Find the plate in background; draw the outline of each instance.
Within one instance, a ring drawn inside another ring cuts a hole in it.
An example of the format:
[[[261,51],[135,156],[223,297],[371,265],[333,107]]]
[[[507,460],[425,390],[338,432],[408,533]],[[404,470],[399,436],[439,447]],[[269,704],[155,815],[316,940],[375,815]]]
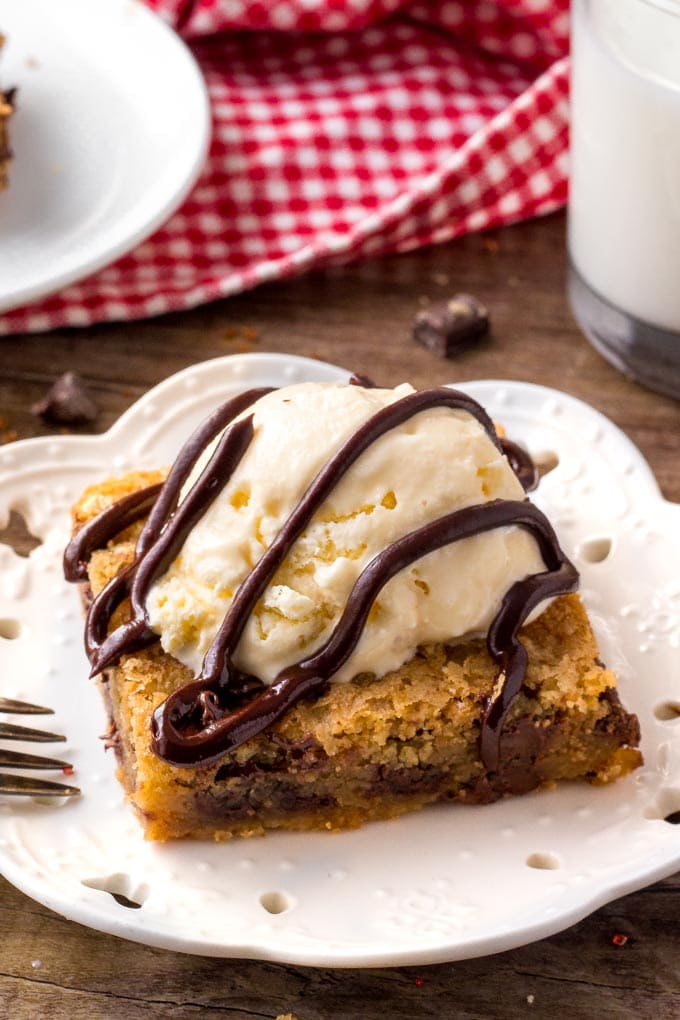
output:
[[[37,300],[97,270],[127,252],[157,229],[184,200],[204,164],[210,137],[210,111],[204,82],[196,61],[180,38],[138,0],[0,0],[0,30],[7,40],[0,57],[0,80],[4,88],[17,86],[17,110],[10,122],[10,141],[14,156],[9,169],[9,188],[0,194],[0,312]]]

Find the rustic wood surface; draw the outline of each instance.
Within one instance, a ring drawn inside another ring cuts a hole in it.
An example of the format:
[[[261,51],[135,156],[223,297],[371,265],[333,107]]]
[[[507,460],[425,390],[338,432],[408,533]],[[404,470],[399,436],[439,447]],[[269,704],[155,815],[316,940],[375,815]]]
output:
[[[168,375],[196,361],[246,350],[281,351],[320,357],[371,375],[387,386],[407,379],[417,386],[477,378],[517,378],[557,387],[588,401],[624,429],[648,459],[667,498],[680,501],[680,405],[628,382],[591,350],[572,319],[565,296],[564,221],[558,216],[415,253],[326,271],[186,312],[136,324],[121,324],[0,340],[0,441],[54,432],[29,411],[55,377],[72,368],[84,376],[101,409],[95,431],[105,430],[139,395]],[[589,1018],[680,1018],[680,874],[608,905],[562,934],[491,958],[429,967],[341,971],[192,957],[143,947],[85,929],[32,902],[0,879],[0,1018],[169,1018],[213,1016],[273,1018],[290,1012],[301,1020],[336,1018],[511,1018],[519,1016]],[[488,304],[494,324],[490,338],[453,360],[443,361],[410,340],[410,324],[420,306],[458,291],[469,291]],[[624,946],[611,941],[617,932],[628,936]]]

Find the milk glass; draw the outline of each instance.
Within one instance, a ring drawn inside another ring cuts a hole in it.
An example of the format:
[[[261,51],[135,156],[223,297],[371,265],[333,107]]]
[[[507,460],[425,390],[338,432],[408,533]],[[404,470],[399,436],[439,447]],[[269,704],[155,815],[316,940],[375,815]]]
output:
[[[570,297],[574,314],[593,345],[619,369],[651,388],[680,398],[680,0],[572,0],[571,167],[569,210]]]

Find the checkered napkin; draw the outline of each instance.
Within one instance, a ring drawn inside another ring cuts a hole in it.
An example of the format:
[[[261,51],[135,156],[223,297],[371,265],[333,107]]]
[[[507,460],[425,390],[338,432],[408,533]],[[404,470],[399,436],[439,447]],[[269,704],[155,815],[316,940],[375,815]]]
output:
[[[215,130],[207,165],[190,196],[162,229],[117,262],[39,303],[0,316],[0,332],[8,333],[137,318],[190,307],[323,264],[415,248],[556,209],[565,202],[567,181],[568,0],[182,0],[147,0],[189,43],[206,77]]]

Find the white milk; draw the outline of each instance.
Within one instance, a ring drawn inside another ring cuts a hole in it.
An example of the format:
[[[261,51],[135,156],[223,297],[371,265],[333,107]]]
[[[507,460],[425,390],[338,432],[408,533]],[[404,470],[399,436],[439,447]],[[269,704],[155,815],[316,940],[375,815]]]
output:
[[[572,261],[582,278],[597,294],[626,313],[662,329],[680,333],[680,0],[574,0],[572,28],[572,120],[569,243]]]

